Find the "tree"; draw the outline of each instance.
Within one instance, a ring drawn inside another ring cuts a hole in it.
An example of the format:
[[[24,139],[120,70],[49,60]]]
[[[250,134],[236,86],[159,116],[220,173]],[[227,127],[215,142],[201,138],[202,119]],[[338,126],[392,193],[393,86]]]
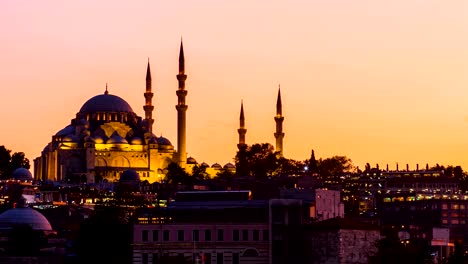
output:
[[[26,158],[24,153],[22,152],[16,152],[11,155],[11,150],[7,149],[4,145],[0,146],[0,178],[5,178],[11,176],[12,172],[16,169],[22,167],[28,169],[30,168],[30,164],[28,159]]]
[[[194,180],[194,181],[199,182],[203,181],[207,175],[206,171],[206,167],[205,166],[201,166],[197,164],[192,169],[192,176]]]
[[[240,175],[249,175],[254,177],[258,180],[262,180],[270,176],[278,174],[279,166],[279,158],[272,145],[268,143],[258,143],[247,147],[238,151],[235,159],[236,163],[236,168],[240,168],[243,172],[236,172]]]
[[[0,145],[0,177],[3,178],[7,177],[11,172],[11,164],[10,166],[11,158],[11,150],[4,148],[6,147],[2,145],[1,147]]]
[[[175,185],[182,184],[188,184],[192,182],[192,180],[188,173],[181,167],[176,163],[172,162],[168,165],[167,170],[166,179],[167,183],[168,183],[175,186]]]
[[[352,163],[352,160],[345,156],[333,156],[333,157],[325,159],[325,160],[320,159],[319,161],[319,165],[320,175],[323,176],[334,176],[347,172],[351,171],[354,167]]]
[[[30,168],[30,164],[29,160],[25,157],[25,153],[23,152],[15,152],[11,157],[11,166],[12,170],[23,167],[24,168],[28,169]]]

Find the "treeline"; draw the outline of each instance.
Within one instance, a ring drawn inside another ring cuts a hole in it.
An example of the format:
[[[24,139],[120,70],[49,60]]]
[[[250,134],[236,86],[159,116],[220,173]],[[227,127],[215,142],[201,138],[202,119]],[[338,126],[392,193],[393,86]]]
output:
[[[12,151],[8,149],[3,145],[1,146],[0,147],[0,179],[4,179],[7,177],[11,176],[11,175],[15,169],[22,167],[28,169],[30,169],[30,164],[29,160],[25,157],[25,153],[23,152],[15,152],[11,155]]]

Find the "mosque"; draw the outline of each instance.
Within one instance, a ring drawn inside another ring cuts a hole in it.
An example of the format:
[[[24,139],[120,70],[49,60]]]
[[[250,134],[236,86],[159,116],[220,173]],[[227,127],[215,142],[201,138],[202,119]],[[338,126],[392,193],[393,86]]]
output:
[[[177,75],[178,87],[176,94],[178,99],[176,107],[177,113],[177,151],[167,138],[153,134],[153,126],[154,120],[152,116],[154,108],[152,101],[153,96],[151,75],[149,61],[147,66],[146,81],[146,89],[144,93],[145,103],[143,107],[145,114],[144,118],[137,115],[126,101],[120,97],[109,93],[107,86],[103,94],[97,95],[86,101],[76,115],[67,126],[52,136],[51,142],[46,145],[40,156],[34,159],[34,180],[42,180],[61,181],[73,178],[82,182],[95,183],[103,181],[114,182],[119,180],[123,172],[130,169],[136,171],[141,181],[159,182],[164,179],[167,172],[166,168],[170,163],[175,162],[189,173],[193,167],[197,163],[195,159],[187,156],[186,147],[186,112],[188,107],[185,101],[187,94],[185,87],[186,77],[183,44],[181,43],[179,55],[179,71]],[[278,89],[277,113],[274,118],[276,122],[276,149],[282,156],[283,150],[283,141],[281,103],[280,91]],[[235,166],[230,163],[223,166],[216,163],[211,166],[203,162],[201,166],[207,167],[207,173],[212,176],[222,169],[235,170]],[[246,146],[245,141],[246,130],[242,103],[241,110],[238,148]]]

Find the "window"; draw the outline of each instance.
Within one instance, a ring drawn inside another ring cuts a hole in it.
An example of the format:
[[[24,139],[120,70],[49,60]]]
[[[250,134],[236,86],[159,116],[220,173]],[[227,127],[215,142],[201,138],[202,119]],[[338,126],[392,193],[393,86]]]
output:
[[[243,231],[242,229],[242,239],[243,241],[247,241],[248,239],[248,232],[249,234],[248,230],[244,229]]]
[[[203,256],[202,260],[203,262],[201,263],[207,264],[211,264],[211,257],[212,259],[211,253],[205,253]]]
[[[239,230],[235,229],[233,231],[233,241],[239,241]]]
[[[147,240],[148,242],[148,230],[143,230],[142,233],[142,241],[146,242]]]
[[[223,258],[224,258],[223,253],[217,253],[217,257],[216,262],[218,264],[222,264],[224,263]]]
[[[259,230],[253,230],[253,234],[251,235],[253,235],[253,239],[254,241],[258,241],[259,239]]]
[[[153,241],[159,241],[159,230],[153,230],[152,234],[153,236]]]
[[[153,253],[152,258],[152,263],[154,264],[158,264],[159,262],[159,257],[158,253]]]
[[[169,241],[170,234],[169,230],[164,230],[163,233],[163,240],[165,241]]]
[[[217,241],[224,241],[224,230],[222,229],[218,229],[217,232]]]
[[[205,230],[205,241],[211,241],[212,239],[212,237],[211,230]]]
[[[232,258],[232,263],[235,264],[240,264],[240,262],[239,253],[233,253]]]
[[[268,241],[269,239],[269,230],[263,230],[263,235],[262,233],[263,237],[263,241]]]
[[[178,241],[184,241],[184,230],[179,230],[178,229],[177,234]]]
[[[193,230],[192,237],[193,241],[199,241],[199,230]]]

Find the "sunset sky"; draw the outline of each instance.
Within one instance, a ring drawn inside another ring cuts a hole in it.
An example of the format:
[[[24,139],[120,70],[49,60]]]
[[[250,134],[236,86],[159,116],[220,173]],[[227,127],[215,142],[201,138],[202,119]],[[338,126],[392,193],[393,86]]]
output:
[[[430,165],[460,165],[468,171],[468,0],[292,0],[286,1],[268,0],[106,1],[34,1],[5,0],[0,2],[0,124],[0,144],[15,152],[23,151],[31,162],[51,140],[51,136],[66,126],[88,99],[104,92],[107,81],[110,93],[124,98],[139,116],[143,116],[146,65],[149,57],[153,78],[155,134],[169,138],[176,149],[176,109],[177,69],[179,46],[182,36],[185,51],[187,82],[187,153],[199,162],[224,164],[232,161],[237,149],[240,102],[244,101],[248,144],[268,142],[274,144],[274,118],[278,85],[281,85],[284,121],[284,154],[287,158],[306,160],[314,148],[317,159],[344,154],[362,169],[366,162],[394,169],[398,161],[400,168]]]

